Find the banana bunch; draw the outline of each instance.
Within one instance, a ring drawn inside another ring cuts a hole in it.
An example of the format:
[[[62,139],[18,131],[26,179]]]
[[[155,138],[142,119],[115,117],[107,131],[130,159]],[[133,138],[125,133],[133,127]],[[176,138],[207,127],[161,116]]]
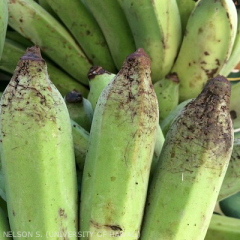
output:
[[[238,207],[240,172],[239,158],[240,132],[239,83],[234,84],[226,79],[240,60],[240,14],[238,1],[228,0],[141,0],[137,1],[117,0],[98,1],[94,0],[0,0],[0,75],[12,80],[0,81],[1,102],[0,112],[0,239],[81,239],[168,240],[204,240],[213,239],[240,240],[240,220],[234,215],[227,217],[213,214],[215,205]]]
[[[46,62],[41,58],[39,47],[30,47],[20,59],[10,82],[2,95],[0,113],[1,145],[0,178],[1,182],[0,229],[3,239],[11,238],[16,239],[45,239],[49,237],[53,239],[123,239],[127,240],[148,239],[180,240],[185,239],[203,240],[213,236],[231,236],[233,240],[240,238],[237,228],[239,221],[224,217],[217,219],[212,214],[220,192],[228,196],[238,191],[233,182],[236,177],[238,165],[237,161],[239,141],[233,142],[233,128],[229,108],[230,104],[231,86],[230,82],[222,76],[210,79],[198,97],[178,107],[164,137],[159,122],[159,113],[158,98],[151,80],[151,59],[141,48],[129,55],[125,60],[120,71],[116,74],[112,74],[100,67],[91,68],[88,75],[89,81],[95,81],[94,86],[100,81],[96,91],[89,92],[97,102],[94,110],[88,107],[92,104],[77,91],[70,92],[63,97],[50,80]],[[94,114],[87,132],[83,127],[85,117]],[[216,221],[224,221],[222,227],[216,228]],[[227,187],[231,181],[233,191],[229,191]],[[230,229],[226,233],[225,225]],[[30,236],[23,235],[27,232]]]

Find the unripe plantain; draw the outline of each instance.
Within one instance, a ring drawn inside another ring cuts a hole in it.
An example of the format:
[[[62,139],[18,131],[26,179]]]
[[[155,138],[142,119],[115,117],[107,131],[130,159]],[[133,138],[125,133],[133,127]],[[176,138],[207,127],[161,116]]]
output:
[[[77,190],[76,173],[72,135],[72,131],[68,112],[62,96],[50,80],[47,71],[47,67],[45,62],[41,57],[40,50],[36,47],[28,48],[25,54],[19,61],[13,76],[2,96],[1,101],[0,126],[1,128],[1,157],[5,183],[8,206],[8,213],[11,230],[16,233],[18,231],[22,232],[24,231],[33,233],[32,239],[39,239],[37,232],[46,240],[48,234],[56,234],[52,239],[65,239],[64,234],[71,239],[78,239],[67,235],[70,231],[77,232]],[[18,239],[27,239],[23,235]],[[61,237],[56,236],[61,233]]]
[[[181,240],[185,239],[202,240],[206,233],[219,192],[231,155],[233,143],[233,133],[232,124],[229,112],[229,106],[231,87],[229,81],[223,77],[219,76],[212,79],[208,82],[199,96],[188,104],[185,107],[172,124],[167,134],[165,141],[159,160],[157,168],[150,185],[149,192],[141,234],[141,240],[157,239],[160,240]]]
[[[156,136],[156,127],[158,123],[158,108],[157,99],[151,82],[150,73],[150,59],[141,48],[127,57],[120,71],[102,92],[95,109],[90,136],[90,142],[85,164],[82,182],[82,190],[80,210],[80,231],[84,232],[88,231],[92,234],[85,238],[89,240],[98,239],[101,234],[105,240],[114,239],[138,239],[145,201],[151,164]]]
[[[64,99],[67,106],[70,117],[70,118],[76,122],[87,131],[90,131],[93,115],[93,111],[92,106],[89,100],[83,97],[79,91],[74,90],[72,91],[67,93]]]
[[[159,123],[161,124],[162,122],[174,108],[178,105],[179,97],[179,80],[177,76],[177,74],[173,73],[169,74],[160,80],[155,83],[154,84],[154,89],[156,93],[158,101],[159,109]]]
[[[6,215],[2,208],[0,206],[0,239],[3,240],[9,240],[13,238],[9,237],[8,237],[10,232],[9,223]]]
[[[109,72],[99,66],[94,66],[89,70],[88,75],[90,89],[88,97],[88,99],[91,103],[94,110],[95,109],[98,99],[101,94],[101,93],[106,86],[115,76],[115,74]]]

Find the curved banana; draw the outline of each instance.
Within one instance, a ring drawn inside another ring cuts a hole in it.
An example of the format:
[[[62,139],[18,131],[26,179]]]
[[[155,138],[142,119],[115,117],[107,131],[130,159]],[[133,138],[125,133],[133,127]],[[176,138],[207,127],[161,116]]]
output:
[[[184,36],[186,28],[187,23],[190,15],[194,8],[196,4],[196,0],[176,0],[179,10],[181,21],[182,31],[182,35]]]
[[[107,0],[102,1],[96,0],[84,0],[84,2],[90,10],[100,27],[104,35],[112,56],[114,62],[117,69],[120,69],[122,65],[125,58],[131,53],[135,51],[135,46],[134,41],[129,25],[125,16],[122,10],[117,1]],[[96,65],[100,65],[99,63]]]
[[[43,8],[51,15],[57,20],[59,21],[59,20],[61,21],[57,14],[56,13],[48,3],[46,0],[36,0],[37,3]]]
[[[31,40],[35,45],[40,46],[42,51],[51,59],[63,69],[73,77],[83,84],[88,85],[87,73],[91,66],[91,64],[70,34],[68,32],[59,22],[46,11],[42,7],[32,0],[8,0],[9,20],[8,22],[11,27],[25,37]]]
[[[132,240],[138,239],[145,201],[152,158],[156,136],[156,127],[158,123],[158,112],[157,99],[151,82],[150,73],[150,59],[141,48],[127,57],[121,69],[117,75],[103,91],[99,99],[95,109],[92,126],[90,134],[90,142],[83,173],[80,212],[80,232],[90,231],[91,235],[91,240],[99,239],[100,234],[105,240],[114,239],[127,239]],[[89,239],[87,236],[80,239]]]
[[[99,66],[94,66],[89,70],[88,75],[90,89],[88,97],[88,99],[91,103],[94,110],[95,109],[98,99],[101,94],[101,93],[103,90],[107,85],[115,76],[115,74],[109,72]]]
[[[223,77],[219,76],[210,80],[201,93],[197,98],[189,103],[173,122],[169,131],[168,131],[155,173],[149,187],[144,217],[141,232],[141,240],[157,239],[160,240],[180,240],[187,239],[202,240],[205,236],[223,179],[231,156],[233,141],[233,133],[229,109],[229,105],[231,89],[229,81]]]
[[[81,92],[84,97],[87,97],[88,93],[89,92],[87,88],[80,83],[76,81],[71,77],[67,74],[49,62],[47,62],[48,72],[54,85],[56,86],[63,96],[73,89],[75,89]],[[7,72],[11,74],[13,74],[14,71],[18,61],[20,57],[24,54],[25,50],[25,47],[13,41],[6,38],[5,40],[3,54],[2,53],[2,58],[0,61],[0,69]]]
[[[231,53],[237,29],[237,15],[236,8],[232,0],[199,0],[196,6],[192,12],[187,23],[186,30],[180,50],[175,63],[171,71],[177,73],[180,81],[180,102],[190,98],[195,98],[201,91],[207,80],[217,75],[223,67]]]
[[[78,239],[74,236],[68,236],[69,231],[77,232],[78,217],[77,216],[77,183],[71,125],[67,108],[61,95],[49,78],[45,61],[41,58],[40,49],[37,47],[28,48],[25,54],[19,61],[13,76],[9,84],[5,90],[1,99],[0,123],[1,129],[1,157],[5,183],[9,217],[10,227],[13,232],[22,231],[30,232],[34,234],[33,239],[38,239],[36,234],[42,235],[42,238],[47,239],[47,234],[56,234],[51,239]],[[62,238],[56,235],[61,234]]]
[[[223,181],[218,197],[218,201],[220,201],[240,191],[240,158],[239,160],[240,152],[240,139],[234,138],[234,143],[231,158],[229,163],[228,168]]]
[[[111,72],[115,72],[116,70],[115,66],[112,59],[109,49],[103,34],[98,24],[94,18],[91,13],[88,12],[84,4],[79,0],[73,0],[69,1],[61,0],[46,0],[47,2],[64,23],[68,29],[73,35],[78,43],[81,47],[86,55],[91,61],[94,65],[99,65]]]
[[[237,9],[238,18],[237,27],[237,32],[234,43],[232,51],[230,56],[225,65],[220,71],[220,74],[226,77],[227,77],[240,61],[239,54],[240,56],[240,9]]]
[[[8,19],[8,15],[7,0],[0,0],[0,60],[1,58],[1,57],[4,45],[5,38],[7,29]]]
[[[161,79],[170,72],[180,46],[182,35],[180,16],[176,0],[152,0],[154,1],[146,0],[133,1],[125,0],[118,0],[127,18],[131,28],[135,42],[137,48],[143,48],[151,58],[152,81],[155,82]]]
[[[91,103],[81,95],[81,93],[75,90],[72,91],[67,93],[64,99],[71,119],[78,123],[79,125],[85,129],[85,130],[90,131],[91,127],[92,120],[93,116],[93,109]]]
[[[240,239],[240,220],[235,218],[228,217],[215,214],[213,214],[211,220],[210,224],[208,228],[207,233],[204,239],[205,240],[236,240]]]
[[[156,93],[157,99],[158,97],[159,113],[159,123],[161,124],[163,121],[174,108],[178,105],[179,97],[179,80],[176,74],[172,73],[173,74],[169,74],[165,77],[155,83],[154,84],[154,89]]]

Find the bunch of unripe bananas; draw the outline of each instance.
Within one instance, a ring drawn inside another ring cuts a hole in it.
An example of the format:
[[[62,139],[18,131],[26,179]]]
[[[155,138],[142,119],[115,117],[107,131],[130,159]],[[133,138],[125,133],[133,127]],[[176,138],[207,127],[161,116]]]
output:
[[[1,97],[0,118],[0,239],[61,239],[192,240],[240,240],[240,128],[240,108],[239,99],[240,83],[231,82],[229,75],[240,60],[240,27],[238,1],[228,0],[140,0],[136,1],[122,0],[0,0],[0,73],[11,75],[10,80]]]

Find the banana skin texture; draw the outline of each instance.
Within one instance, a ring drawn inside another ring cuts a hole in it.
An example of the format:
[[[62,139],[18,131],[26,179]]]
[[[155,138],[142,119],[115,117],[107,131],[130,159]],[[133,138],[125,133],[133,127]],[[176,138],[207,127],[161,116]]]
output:
[[[188,104],[185,107],[172,124],[166,136],[165,141],[153,179],[149,187],[148,196],[143,223],[141,231],[141,240],[157,239],[160,240],[177,240],[190,239],[199,240],[203,239],[206,233],[217,198],[231,155],[233,143],[233,133],[232,124],[229,112],[229,105],[231,89],[229,81],[221,76],[209,80],[209,81],[199,96]]]
[[[142,49],[139,49],[127,57],[121,69],[117,75],[103,91],[99,98],[94,113],[89,142],[90,142],[85,163],[82,181],[82,191],[80,209],[80,231],[89,231],[93,234],[86,239],[99,239],[98,237],[101,233],[105,240],[112,239],[138,239],[144,208],[153,153],[156,139],[156,135],[158,120],[158,107],[156,95],[153,88],[150,76],[150,59]]]
[[[35,235],[30,239],[38,239],[37,232],[45,239],[47,231],[65,234],[70,231],[76,232],[78,223],[77,216],[77,184],[71,124],[67,108],[61,95],[49,78],[45,61],[41,58],[40,49],[37,47],[28,48],[25,54],[19,61],[13,76],[3,94],[1,101],[0,121],[1,133],[1,158],[6,190],[6,196],[8,204],[8,212],[10,227],[13,232],[22,231],[31,232]],[[66,239],[62,234],[62,238],[54,237],[51,239]],[[78,239],[75,237],[69,237],[69,239]]]

